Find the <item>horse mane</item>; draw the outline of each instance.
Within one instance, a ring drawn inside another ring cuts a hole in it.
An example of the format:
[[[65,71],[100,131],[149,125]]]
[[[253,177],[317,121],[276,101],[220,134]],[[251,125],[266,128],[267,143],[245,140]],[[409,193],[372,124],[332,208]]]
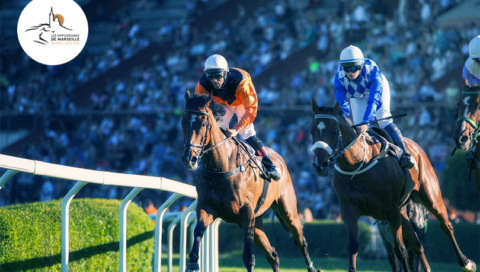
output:
[[[210,96],[205,94],[201,94],[193,93],[187,103],[186,108],[205,108],[205,107],[210,100]],[[214,117],[217,122],[224,116],[226,112],[224,108],[217,103],[212,100],[209,106],[210,110],[211,110]]]

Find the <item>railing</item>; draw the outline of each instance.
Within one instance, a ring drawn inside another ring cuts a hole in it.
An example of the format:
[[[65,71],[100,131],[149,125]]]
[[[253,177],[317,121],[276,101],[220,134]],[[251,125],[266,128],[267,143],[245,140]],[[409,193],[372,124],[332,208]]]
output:
[[[156,215],[156,223],[154,233],[154,261],[153,268],[155,272],[161,270],[161,233],[163,222],[163,217],[167,208],[179,198],[185,196],[197,199],[197,194],[194,186],[161,177],[156,177],[91,170],[59,165],[4,155],[0,155],[0,168],[8,169],[0,178],[0,190],[12,176],[19,172],[24,172],[33,174],[77,181],[73,187],[65,196],[62,202],[62,259],[61,264],[62,272],[69,271],[69,204],[79,190],[88,183],[133,187],[132,191],[122,200],[120,207],[120,239],[119,246],[120,254],[119,271],[126,271],[126,240],[127,208],[134,197],[142,190],[146,188],[168,191],[173,193],[159,209]],[[200,262],[202,271],[218,271],[218,230],[219,220],[207,231],[202,243],[202,248]],[[180,252],[180,271],[185,271],[186,241],[189,215],[196,207],[196,199],[181,215]],[[168,258],[171,259],[171,253]]]

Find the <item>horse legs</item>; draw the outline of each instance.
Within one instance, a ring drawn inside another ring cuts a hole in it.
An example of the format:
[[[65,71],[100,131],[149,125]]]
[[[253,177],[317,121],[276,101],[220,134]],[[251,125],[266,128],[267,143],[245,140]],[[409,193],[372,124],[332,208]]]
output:
[[[280,217],[279,220],[283,221],[282,225],[285,224],[293,235],[295,245],[299,248],[302,253],[304,257],[308,272],[322,272],[322,270],[316,270],[310,258],[308,250],[308,245],[303,233],[302,225],[297,212],[295,195],[287,195],[287,197],[282,197],[278,203],[278,205],[272,205],[272,209],[274,209]],[[294,203],[291,202],[287,204],[287,199],[295,200]],[[287,192],[290,192],[293,194],[293,190]]]
[[[467,258],[461,251],[456,241],[454,234],[453,226],[448,218],[448,213],[440,193],[440,189],[438,187],[438,195],[434,195],[434,193],[425,192],[425,195],[422,194],[421,201],[425,206],[438,220],[441,228],[450,240],[451,243],[457,256],[458,263],[462,267],[464,271],[468,271],[472,272],[476,271],[476,264],[472,261]],[[436,199],[438,201],[432,201],[432,199]]]
[[[186,272],[190,272],[199,271],[198,258],[199,260],[199,246],[205,232],[209,225],[213,223],[213,215],[209,214],[203,209],[198,209],[197,205],[197,224],[194,230],[194,242],[191,251],[189,255],[189,261],[186,268]]]
[[[257,246],[265,252],[266,257],[274,272],[280,272],[279,267],[280,263],[279,258],[276,251],[274,247],[272,247],[266,235],[263,230],[263,221],[261,217],[255,219],[255,234],[254,241]]]
[[[347,236],[348,247],[349,263],[349,272],[356,272],[356,258],[358,254],[358,250],[359,246],[357,238],[358,238],[358,221],[359,217],[357,209],[353,206],[345,203],[341,203],[340,207],[342,219],[346,228]]]
[[[402,227],[402,219],[397,207],[394,207],[388,216],[388,220],[391,229],[394,236],[394,246],[395,252],[401,263],[403,268],[403,271],[407,272],[409,271],[408,262],[408,255],[407,250],[403,242]],[[410,224],[410,222],[407,223]]]
[[[248,272],[253,272],[255,264],[255,257],[253,254],[253,245],[255,230],[255,220],[253,208],[250,206],[246,205],[240,209],[241,219],[241,228],[243,229],[244,241],[243,255],[242,256],[244,264]]]
[[[423,246],[417,236],[410,221],[406,213],[406,209],[404,206],[401,210],[402,220],[402,229],[404,237],[408,242],[409,247],[418,257],[423,267],[424,271],[428,272],[432,271],[428,263],[425,255]],[[415,264],[415,256],[410,256],[411,262],[411,267],[415,272],[414,262]]]

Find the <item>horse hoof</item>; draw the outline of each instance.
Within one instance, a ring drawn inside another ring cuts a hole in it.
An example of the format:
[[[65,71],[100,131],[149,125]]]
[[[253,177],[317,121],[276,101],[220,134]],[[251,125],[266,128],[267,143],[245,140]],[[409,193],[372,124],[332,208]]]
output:
[[[475,262],[474,262],[470,260],[468,260],[467,266],[463,267],[463,271],[468,272],[476,272],[476,266]]]
[[[188,263],[185,272],[199,272],[199,267],[198,263]]]

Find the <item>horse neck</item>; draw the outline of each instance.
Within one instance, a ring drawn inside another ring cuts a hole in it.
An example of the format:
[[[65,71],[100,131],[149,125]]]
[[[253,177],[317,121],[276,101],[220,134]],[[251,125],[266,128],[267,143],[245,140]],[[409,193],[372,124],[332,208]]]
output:
[[[342,136],[344,152],[342,155],[337,158],[337,162],[342,169],[347,170],[351,169],[353,165],[354,165],[360,163],[364,160],[365,154],[363,137],[359,137],[355,131],[342,117],[338,116],[340,131]]]
[[[205,153],[202,159],[202,166],[206,169],[212,171],[221,172],[231,170],[230,167],[231,162],[236,162],[233,160],[228,159],[234,154],[235,145],[231,139],[221,144],[221,143],[226,137],[220,129],[217,124],[213,116],[210,114],[209,120],[211,127],[211,133],[209,142],[206,144],[205,149],[215,147],[209,151]],[[215,145],[219,144],[218,146]]]

